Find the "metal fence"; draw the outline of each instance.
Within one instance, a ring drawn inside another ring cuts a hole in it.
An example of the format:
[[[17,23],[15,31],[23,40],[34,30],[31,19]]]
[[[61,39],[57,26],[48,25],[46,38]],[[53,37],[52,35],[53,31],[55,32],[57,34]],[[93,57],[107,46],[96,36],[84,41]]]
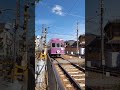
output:
[[[65,90],[65,89],[61,81],[59,76],[53,63],[52,62],[51,57],[50,59],[49,55],[47,55],[47,64],[48,78],[48,90]]]

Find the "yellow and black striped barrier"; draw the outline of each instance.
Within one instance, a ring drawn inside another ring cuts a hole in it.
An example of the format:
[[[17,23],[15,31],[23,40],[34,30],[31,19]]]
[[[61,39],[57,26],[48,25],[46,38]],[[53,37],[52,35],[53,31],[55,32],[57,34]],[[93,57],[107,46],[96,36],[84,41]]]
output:
[[[16,80],[18,76],[24,76],[24,77],[27,81],[28,75],[28,69],[27,65],[23,66],[15,65],[14,74],[14,78],[13,76],[14,80]],[[19,71],[20,69],[21,71],[22,72]]]
[[[3,76],[12,79],[12,80],[18,80],[18,76],[20,76],[20,77],[24,77],[24,80],[26,80],[27,81],[28,80],[28,65],[27,64],[25,66],[21,66],[14,63],[12,61],[0,61],[0,64],[2,65],[0,69],[0,76]],[[11,65],[14,65],[14,68],[12,70]],[[15,64],[15,65],[14,64]],[[5,67],[5,68],[4,68]],[[23,78],[22,78],[23,79]]]
[[[40,58],[40,59],[45,60],[46,60],[47,56],[46,54],[41,53]]]

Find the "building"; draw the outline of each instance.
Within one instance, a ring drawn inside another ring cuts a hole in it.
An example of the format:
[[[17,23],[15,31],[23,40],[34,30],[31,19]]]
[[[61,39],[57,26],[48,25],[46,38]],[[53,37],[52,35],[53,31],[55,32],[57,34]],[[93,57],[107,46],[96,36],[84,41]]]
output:
[[[0,23],[0,56],[3,58],[9,57],[13,57],[14,55],[14,48],[13,50],[14,46],[14,37],[13,28],[11,24],[9,23]]]
[[[18,31],[17,29],[15,33],[14,23],[7,22],[9,23],[0,23],[0,57],[7,58],[12,58],[12,59],[16,56],[22,55],[21,56],[23,55],[25,50],[24,41],[24,37],[23,33],[24,31],[19,29]]]
[[[79,38],[79,46],[81,47],[85,47],[85,35],[80,35]]]
[[[116,51],[119,51],[120,49],[119,44],[120,46],[120,20],[112,20],[114,21],[109,21],[106,25],[104,29],[106,38],[108,39],[106,43],[108,44],[112,44],[115,49],[116,47]]]
[[[42,40],[40,36],[36,36],[35,39],[35,50],[37,51],[42,50],[42,45],[43,47],[42,43]]]
[[[115,68],[120,67],[120,52],[119,54],[120,50],[120,29],[119,31],[120,27],[120,20],[112,20],[114,21],[110,21],[105,25],[104,30],[105,34],[104,39],[104,50],[105,62],[105,66],[111,68]],[[87,35],[85,39],[86,39],[86,65],[95,67],[100,67],[102,66],[101,51],[102,51],[101,44],[101,36],[99,36],[91,34],[92,35],[88,34]],[[88,64],[89,62],[89,65]]]
[[[65,50],[66,54],[75,54],[73,55],[77,54],[77,41],[73,40],[70,40],[65,42],[66,43],[66,47]],[[85,48],[85,35],[80,35],[78,39],[78,43],[79,55],[82,49],[80,48]]]
[[[92,38],[91,42],[87,43],[86,48],[85,46],[86,51],[85,55],[86,54],[85,58],[86,60],[86,65],[89,65],[87,64],[88,62],[92,64],[89,66],[100,67],[101,65],[101,40],[99,36],[97,36],[93,39],[92,37],[94,36],[91,36],[91,40]],[[90,37],[90,36],[89,35],[89,37]],[[86,40],[86,42],[87,42],[87,41]]]
[[[72,46],[75,41],[76,40],[67,40],[69,41],[65,41],[65,46],[68,47]]]
[[[106,25],[104,29],[105,35],[106,40],[107,38],[106,43],[106,45],[110,47],[109,48],[108,47],[105,53],[105,58],[107,68],[108,67],[116,68],[120,67],[120,19],[116,19],[116,20],[109,21]]]

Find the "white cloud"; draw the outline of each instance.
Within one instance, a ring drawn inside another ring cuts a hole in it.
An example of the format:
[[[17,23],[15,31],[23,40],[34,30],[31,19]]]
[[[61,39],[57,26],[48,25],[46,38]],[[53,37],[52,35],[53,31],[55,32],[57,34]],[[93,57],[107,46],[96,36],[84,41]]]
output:
[[[56,5],[52,8],[52,12],[58,15],[63,16],[64,15],[62,6],[58,5]]]

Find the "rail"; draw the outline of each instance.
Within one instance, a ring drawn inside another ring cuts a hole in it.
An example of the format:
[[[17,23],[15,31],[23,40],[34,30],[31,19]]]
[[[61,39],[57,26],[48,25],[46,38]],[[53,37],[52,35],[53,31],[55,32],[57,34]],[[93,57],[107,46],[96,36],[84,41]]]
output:
[[[103,69],[101,68],[94,68],[86,67],[86,71],[90,71],[99,73],[103,73]],[[116,71],[111,71],[111,69],[105,69],[104,71],[104,75],[106,72],[110,72],[111,77],[112,76],[119,77],[120,75],[119,71],[114,72]]]
[[[47,56],[47,64],[48,78],[48,90],[65,90],[65,89],[61,81],[59,76],[53,63],[52,64],[52,60],[48,54]]]
[[[81,71],[85,73],[85,69],[73,63],[68,60],[65,59],[61,57],[63,59],[69,62],[70,62],[70,64],[77,68]]]
[[[61,68],[64,73],[69,79],[70,81],[77,90],[82,90],[80,86],[70,74],[62,67],[60,63],[56,60],[58,62],[58,66]],[[75,67],[76,67],[76,66],[75,65]]]
[[[75,81],[73,77],[71,77],[71,75],[59,64],[58,63],[59,66],[63,71],[69,79],[70,81],[77,90],[82,90],[79,84]]]

